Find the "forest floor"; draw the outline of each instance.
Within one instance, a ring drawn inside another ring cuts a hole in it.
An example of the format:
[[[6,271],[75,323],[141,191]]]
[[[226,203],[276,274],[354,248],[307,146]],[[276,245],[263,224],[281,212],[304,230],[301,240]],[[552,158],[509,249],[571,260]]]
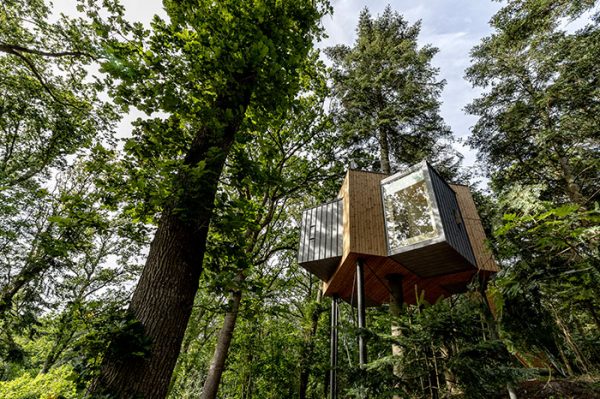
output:
[[[539,380],[523,381],[517,386],[517,397],[527,399],[547,399],[551,398],[558,399],[600,399],[600,381],[596,378],[579,378],[575,380],[565,379]]]

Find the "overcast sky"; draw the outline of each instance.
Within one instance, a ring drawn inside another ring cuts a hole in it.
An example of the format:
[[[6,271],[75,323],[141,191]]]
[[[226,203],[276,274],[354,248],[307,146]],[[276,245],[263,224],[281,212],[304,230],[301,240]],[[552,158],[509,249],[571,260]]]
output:
[[[407,0],[385,1],[332,0],[334,11],[333,15],[325,17],[323,22],[329,37],[318,47],[325,47],[337,44],[345,44],[352,45],[355,39],[355,31],[360,11],[367,6],[374,17],[382,12],[388,3],[411,23],[422,20],[422,28],[419,41],[422,45],[431,44],[440,50],[433,60],[434,65],[440,69],[440,78],[446,80],[447,84],[442,94],[442,116],[451,127],[456,137],[464,138],[469,134],[469,128],[476,122],[474,117],[466,115],[463,109],[479,92],[463,79],[465,69],[470,64],[469,53],[470,49],[491,32],[488,22],[493,14],[501,7],[501,3],[489,0]],[[163,14],[161,0],[122,0],[125,6],[128,19],[148,23],[155,13]],[[458,148],[465,156],[465,166],[474,165],[475,154],[466,147]],[[56,9],[65,10],[72,9],[75,2],[71,0],[55,0]],[[122,124],[121,129],[127,129],[128,122]]]

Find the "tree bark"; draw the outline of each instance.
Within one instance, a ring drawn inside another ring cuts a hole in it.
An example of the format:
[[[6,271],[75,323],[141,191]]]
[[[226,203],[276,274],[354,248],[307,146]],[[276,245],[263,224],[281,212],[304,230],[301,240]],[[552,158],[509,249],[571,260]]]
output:
[[[379,135],[378,139],[380,148],[380,164],[381,172],[387,174],[391,174],[391,170],[389,152],[389,143],[386,128],[382,126],[379,129]]]
[[[196,135],[186,156],[173,192],[178,194],[172,204],[165,207],[142,274],[134,293],[129,310],[133,317],[141,323],[145,336],[150,342],[150,351],[144,356],[134,356],[124,353],[118,342],[112,342],[102,364],[100,373],[89,389],[91,394],[110,394],[123,399],[136,397],[163,399],[167,394],[172,374],[178,357],[198,286],[218,181],[228,154],[249,102],[255,79],[246,74],[233,81],[226,91],[228,96],[220,96],[215,105],[215,119]],[[196,169],[202,162],[204,168],[200,171]]]
[[[226,312],[223,324],[217,339],[217,343],[210,366],[207,377],[204,384],[201,399],[216,399],[218,390],[221,379],[236,323],[242,296],[242,291],[236,288],[231,294],[229,303],[230,309]]]
[[[403,305],[403,277],[399,274],[387,276],[390,289],[390,303],[389,312],[392,317],[391,330],[391,334],[392,338],[398,338],[402,335],[400,327],[395,319],[401,316]],[[396,344],[392,344],[392,355],[397,358],[393,366],[393,375],[399,379],[402,377],[402,368],[399,363],[403,355],[402,347]],[[400,399],[401,395],[394,394],[392,399]],[[400,384],[396,383],[394,387],[396,389],[400,389]]]
[[[581,192],[580,188],[576,181],[566,156],[559,156],[559,160],[560,166],[568,195],[570,200],[574,203],[579,205],[583,207],[585,206],[585,199]]]

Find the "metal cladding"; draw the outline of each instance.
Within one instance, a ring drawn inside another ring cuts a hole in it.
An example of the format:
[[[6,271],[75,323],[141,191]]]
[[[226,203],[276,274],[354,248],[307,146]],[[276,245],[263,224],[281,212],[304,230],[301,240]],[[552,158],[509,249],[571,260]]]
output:
[[[300,246],[298,256],[298,261],[300,265],[321,279],[325,281],[330,278],[341,260],[343,248],[343,204],[341,199],[336,200],[314,208],[303,211],[300,239]]]
[[[473,266],[477,265],[471,246],[459,205],[457,200],[455,191],[448,185],[430,165],[426,165],[430,174],[433,187],[444,230],[446,240],[453,248]]]
[[[476,263],[454,190],[425,161],[407,170],[388,177],[381,182],[386,226],[386,233],[389,256],[420,277],[430,277],[463,271],[475,268]]]

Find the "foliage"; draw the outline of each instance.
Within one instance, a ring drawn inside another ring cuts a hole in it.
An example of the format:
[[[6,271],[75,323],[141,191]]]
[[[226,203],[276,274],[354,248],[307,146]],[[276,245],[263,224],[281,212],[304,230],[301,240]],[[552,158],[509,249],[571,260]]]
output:
[[[219,397],[264,398],[321,398],[327,396],[329,359],[328,300],[321,298],[320,282],[297,266],[296,252],[300,211],[336,197],[345,164],[387,172],[429,158],[449,177],[456,178],[460,157],[451,150],[452,134],[439,115],[440,94],[444,86],[431,62],[438,49],[417,44],[421,23],[412,25],[389,7],[374,19],[366,9],[361,13],[355,44],[325,50],[333,63],[328,89],[323,66],[311,43],[323,33],[318,18],[331,9],[326,1],[164,1],[167,17],[155,17],[149,27],[125,22],[119,1],[79,2],[78,16],[53,15],[51,6],[42,0],[5,0],[0,7],[0,256],[0,397],[23,398],[81,397],[107,357],[122,366],[146,360],[153,349],[145,326],[127,311],[133,281],[139,276],[151,234],[169,217],[207,232],[206,255],[199,284],[169,393],[172,398],[200,397],[223,321],[234,309],[234,294],[239,294],[239,312],[220,384]],[[473,49],[467,80],[485,91],[466,110],[479,118],[469,139],[491,181],[491,191],[476,196],[493,251],[503,267],[483,297],[477,283],[472,291],[430,304],[406,307],[393,321],[386,306],[368,309],[368,332],[356,329],[352,307],[341,305],[339,390],[346,397],[493,397],[522,380],[557,375],[574,376],[597,373],[600,364],[599,265],[598,63],[600,56],[597,1],[511,0],[490,20],[494,32]],[[134,122],[132,135],[116,146],[112,131],[122,112],[136,109],[146,114]],[[356,341],[358,334],[368,334],[370,364],[358,367]],[[198,266],[201,233],[182,246],[196,254],[188,264]],[[391,356],[392,343],[401,349],[401,356]],[[392,320],[402,334],[389,334]],[[105,89],[117,105],[104,101]]]
[[[128,294],[127,287],[139,271],[136,261],[146,241],[146,226],[132,224],[130,219],[120,211],[120,197],[100,184],[112,171],[102,167],[115,158],[113,129],[120,117],[111,104],[102,99],[104,86],[97,76],[90,73],[106,55],[104,48],[105,39],[98,24],[88,16],[100,10],[100,5],[79,6],[76,16],[54,15],[51,7],[43,1],[5,1],[0,8],[0,84],[4,94],[0,103],[0,195],[2,204],[0,208],[0,312],[0,359],[2,380],[15,379],[32,386],[32,393],[54,395],[52,388],[41,388],[55,377],[58,388],[60,372],[69,373],[63,396],[75,397],[74,389],[81,389],[95,372],[100,352],[106,349],[108,338],[124,329],[121,309]],[[106,18],[116,18],[120,8],[111,2],[104,2]]]
[[[224,130],[228,123],[236,124],[236,141],[244,142],[252,138],[253,126],[287,109],[299,88],[298,76],[304,68],[305,58],[313,44],[307,38],[318,38],[320,34],[315,23],[328,4],[316,3],[314,7],[299,2],[285,6],[269,2],[166,2],[165,7],[170,19],[154,18],[151,31],[136,25],[130,30],[134,40],[112,42],[109,61],[103,63],[102,70],[107,73],[112,95],[117,103],[127,110],[134,107],[152,117],[135,120],[133,136],[125,142],[126,155],[124,169],[127,179],[122,185],[132,187],[131,202],[142,215],[156,215],[166,203],[170,204],[182,193],[183,175],[198,182],[205,177],[206,160],[197,159],[190,165],[194,138],[206,131],[214,131],[215,137],[207,137],[209,146],[217,153],[218,142],[231,133]],[[250,101],[252,110],[245,111]],[[244,128],[237,129],[243,120]]]
[[[48,178],[52,167],[65,166],[67,155],[77,152],[110,131],[119,118],[110,105],[99,99],[99,93],[102,89],[101,83],[90,77],[89,68],[102,54],[101,44],[94,32],[93,24],[81,18],[59,16],[52,22],[50,6],[42,0],[25,1],[9,0],[0,7],[0,88],[3,94],[0,100],[0,161],[0,190],[7,190],[38,183]]]
[[[0,396],[13,399],[52,399],[56,398],[73,399],[78,398],[75,381],[75,374],[73,370],[70,366],[65,365],[54,369],[45,374],[39,374],[35,377],[28,373],[26,373],[11,381],[7,382],[0,381]]]
[[[336,166],[329,154],[334,145],[330,129],[330,118],[323,113],[324,89],[322,67],[318,64],[305,81],[308,86],[303,94],[293,101],[292,111],[279,118],[273,118],[267,125],[255,126],[251,141],[234,146],[221,179],[208,244],[203,287],[219,297],[206,303],[207,295],[201,290],[199,295],[205,307],[231,315],[233,294],[242,296],[242,303],[235,327],[232,350],[240,350],[235,346],[239,340],[249,340],[253,342],[251,347],[243,346],[244,350],[252,350],[256,347],[255,338],[243,333],[249,320],[258,319],[269,325],[268,334],[273,339],[279,330],[269,318],[270,308],[260,302],[272,302],[277,309],[276,320],[280,323],[298,325],[298,314],[290,320],[280,318],[282,305],[276,300],[280,285],[292,286],[281,281],[283,272],[292,266],[292,252],[297,247],[298,233],[294,219],[298,219],[298,213],[312,198],[306,198],[305,193],[328,190],[318,188],[333,172]],[[312,350],[312,325],[304,337],[298,333],[286,338],[296,349],[293,353],[278,352],[261,366],[244,371],[228,360],[228,369],[234,368],[233,375],[251,373],[256,384],[254,388],[261,397],[276,397],[289,395],[291,391],[279,391],[274,388],[281,385],[281,389],[298,388],[298,374],[310,367],[311,361],[303,357],[300,350],[305,344],[307,352]],[[190,369],[179,370],[176,385],[171,395],[178,396],[195,395],[198,382],[193,380],[186,386],[189,374],[197,375],[197,365]],[[290,370],[296,370],[292,381],[259,383],[263,379],[274,378],[278,372],[281,378],[291,378]],[[196,339],[205,340],[207,335],[216,334],[219,341],[223,333],[212,328]],[[250,356],[268,356],[276,346]],[[280,331],[282,341],[287,331],[289,336],[290,327]],[[225,372],[223,379],[230,381],[230,373]],[[195,334],[199,331],[192,327],[188,334]],[[199,347],[196,356],[203,356]],[[243,386],[243,380],[234,382]],[[258,322],[251,322],[254,329]],[[257,307],[264,310],[248,310]]]
[[[475,85],[488,90],[466,109],[480,118],[469,141],[485,164],[496,199],[494,207],[495,240],[494,247],[504,266],[496,283],[494,301],[497,306],[501,335],[510,349],[531,366],[550,367],[566,375],[589,372],[597,367],[597,352],[592,348],[598,337],[597,295],[600,279],[597,257],[599,229],[598,188],[598,110],[596,81],[599,71],[594,60],[599,41],[598,16],[584,13],[594,9],[596,2],[538,1],[511,1],[492,18],[491,25],[496,31],[473,50],[473,64],[467,71],[467,78]],[[571,31],[564,30],[565,22],[577,19],[582,28]]]
[[[595,80],[600,72],[594,60],[600,48],[598,21],[594,17],[581,29],[573,33],[568,33],[560,29],[561,18],[580,10],[570,2],[513,1],[498,13],[491,22],[496,31],[472,51],[474,62],[465,75],[474,85],[490,90],[467,107],[467,111],[480,117],[468,142],[479,150],[479,154],[499,191],[518,182],[525,186],[543,185],[540,194],[542,199],[551,199],[560,204],[568,201],[587,207],[597,199],[598,175],[598,144],[596,129],[599,123]],[[586,2],[576,2],[580,7]]]
[[[385,398],[394,395],[409,398],[455,396],[470,398],[489,398],[503,390],[507,383],[525,377],[516,361],[507,350],[504,342],[494,337],[495,326],[486,319],[486,309],[477,292],[468,292],[461,296],[431,304],[424,303],[420,306],[405,306],[401,316],[394,318],[401,334],[390,335],[390,316],[386,307],[370,312],[369,327],[369,356],[371,360],[364,371],[355,364],[349,370],[345,366],[341,376],[342,388],[353,397]],[[348,341],[354,342],[355,326],[345,325],[344,334],[349,334]],[[393,356],[390,349],[392,344],[397,345],[401,355]],[[533,377],[535,373],[529,373],[527,377]],[[356,363],[356,354],[352,358]]]

